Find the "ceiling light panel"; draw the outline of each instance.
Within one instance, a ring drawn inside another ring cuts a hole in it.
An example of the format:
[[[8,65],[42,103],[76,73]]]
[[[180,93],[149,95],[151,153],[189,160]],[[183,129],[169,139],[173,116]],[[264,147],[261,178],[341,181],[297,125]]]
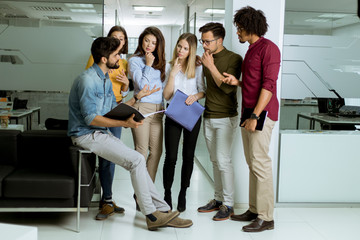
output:
[[[80,13],[96,13],[96,10],[94,9],[70,9],[71,12]]]
[[[209,8],[207,9],[203,12],[210,14],[225,14],[225,10],[223,9],[215,9]]]
[[[335,18],[340,19],[345,17],[351,14],[343,14],[333,13],[329,13],[327,14],[323,14],[318,16],[318,17],[323,18]]]
[[[94,5],[92,4],[81,4],[69,3],[65,3],[66,6],[70,8],[94,8]]]
[[[329,20],[331,19],[322,18],[324,19],[316,18],[310,18],[312,19],[307,19],[304,21],[309,22],[323,23],[331,21]]]
[[[134,5],[132,6],[135,11],[153,12],[160,12],[164,10],[164,7],[162,6],[138,6]]]

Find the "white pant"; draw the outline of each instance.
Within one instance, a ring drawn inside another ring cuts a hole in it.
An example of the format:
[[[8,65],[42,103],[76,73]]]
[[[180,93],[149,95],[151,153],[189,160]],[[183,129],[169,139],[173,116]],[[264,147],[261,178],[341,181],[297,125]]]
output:
[[[234,206],[234,201],[233,197],[234,191],[233,168],[232,164],[231,155],[232,146],[236,130],[238,126],[238,116],[227,118],[204,118],[204,133],[207,146],[213,166],[214,182],[215,187],[215,191],[214,198],[219,201],[222,201],[224,205],[230,206]]]
[[[157,191],[153,182],[148,173],[143,155],[128,147],[119,139],[111,135],[97,131],[93,133],[81,136],[76,138],[72,138],[74,144],[82,147],[87,150],[89,150],[101,157],[116,164],[121,166],[130,172],[132,184],[141,210],[144,215],[151,214],[157,210],[162,211],[168,211],[170,208]]]

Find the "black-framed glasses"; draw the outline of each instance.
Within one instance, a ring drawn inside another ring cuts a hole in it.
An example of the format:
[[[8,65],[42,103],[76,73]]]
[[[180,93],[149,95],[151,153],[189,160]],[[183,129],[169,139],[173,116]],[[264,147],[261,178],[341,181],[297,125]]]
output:
[[[199,39],[200,44],[204,44],[205,42],[205,45],[208,45],[206,46],[210,45],[211,42],[218,40],[218,38],[211,40],[205,40]]]

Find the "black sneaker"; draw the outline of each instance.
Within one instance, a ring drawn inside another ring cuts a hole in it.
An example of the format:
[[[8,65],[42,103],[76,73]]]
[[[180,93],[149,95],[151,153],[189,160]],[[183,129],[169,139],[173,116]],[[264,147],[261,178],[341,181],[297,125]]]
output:
[[[222,204],[222,202],[220,201],[218,201],[214,199],[212,200],[210,200],[209,203],[208,203],[204,206],[198,208],[197,211],[200,212],[211,212],[217,210],[219,210],[219,208]]]
[[[116,205],[114,201],[113,200],[111,204],[113,205],[114,209],[114,213],[124,213],[125,211],[125,209]],[[99,209],[101,210],[104,204],[108,204],[104,201],[102,200],[100,200],[99,205]]]
[[[229,207],[225,205],[221,205],[219,210],[215,216],[213,218],[214,221],[220,221],[229,219],[234,213],[233,207]]]

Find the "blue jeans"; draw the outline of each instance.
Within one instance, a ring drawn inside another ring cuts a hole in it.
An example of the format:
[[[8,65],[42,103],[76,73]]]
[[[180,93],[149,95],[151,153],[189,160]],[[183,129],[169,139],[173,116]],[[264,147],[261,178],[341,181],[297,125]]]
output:
[[[102,200],[112,198],[112,186],[114,175],[115,169],[115,165],[114,163],[104,159],[104,158],[99,157],[99,177],[101,186],[103,191]],[[113,135],[116,137],[120,139],[121,135],[122,128],[120,127],[112,127],[114,128],[109,128]]]

